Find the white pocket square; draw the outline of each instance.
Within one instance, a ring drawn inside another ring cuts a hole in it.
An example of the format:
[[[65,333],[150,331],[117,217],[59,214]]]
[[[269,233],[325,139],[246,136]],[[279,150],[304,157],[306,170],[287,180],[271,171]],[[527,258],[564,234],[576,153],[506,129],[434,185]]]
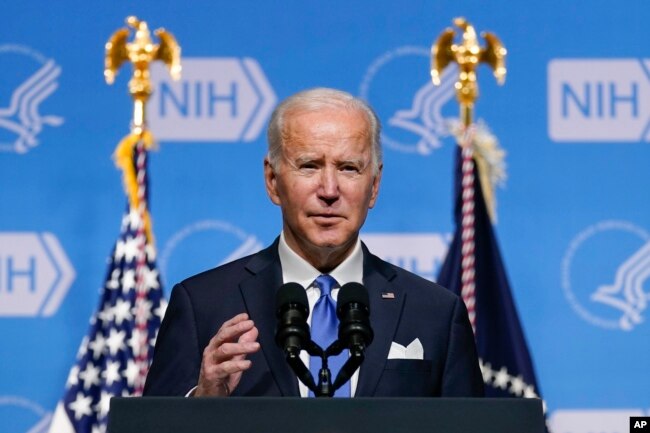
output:
[[[423,352],[423,347],[419,339],[417,338],[406,347],[403,346],[395,342],[392,341],[388,356],[388,359],[417,359],[421,360],[424,359]]]

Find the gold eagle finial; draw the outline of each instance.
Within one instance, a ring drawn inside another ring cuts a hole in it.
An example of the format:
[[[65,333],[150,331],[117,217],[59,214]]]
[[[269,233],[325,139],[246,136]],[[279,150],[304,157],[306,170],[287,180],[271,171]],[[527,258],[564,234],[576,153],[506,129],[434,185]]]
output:
[[[141,69],[156,60],[162,61],[168,68],[173,79],[179,79],[181,70],[180,61],[180,47],[173,35],[162,28],[158,29],[153,33],[160,39],[159,44],[154,44],[147,23],[138,19],[134,16],[129,16],[126,21],[129,27],[135,30],[134,42],[128,43],[130,31],[128,27],[119,29],[111,36],[106,44],[105,69],[104,74],[108,84],[113,84],[117,72],[124,62],[129,61],[134,64],[136,70]]]
[[[464,18],[454,18],[454,23],[462,32],[462,41],[458,44],[454,44],[455,31],[450,28],[443,31],[431,48],[431,76],[434,84],[439,86],[441,73],[452,62],[457,63],[459,68],[459,78],[455,85],[458,100],[463,110],[463,120],[466,125],[471,124],[471,109],[478,96],[478,86],[476,80],[476,69],[480,63],[487,63],[492,69],[498,83],[503,84],[506,74],[505,59],[507,51],[497,36],[490,32],[481,33],[486,42],[486,47],[480,48],[475,28]]]
[[[134,127],[142,126],[144,122],[144,105],[152,92],[150,77],[150,64],[155,61],[162,61],[167,67],[174,81],[179,79],[181,70],[180,57],[181,49],[173,35],[161,28],[156,30],[155,34],[159,40],[159,44],[154,44],[147,23],[133,16],[129,16],[126,20],[128,26],[117,30],[109,39],[105,46],[106,50],[104,75],[107,83],[112,84],[119,69],[127,61],[133,63],[133,75],[129,83],[129,91],[137,104],[134,113]],[[131,28],[136,31],[132,42],[128,42]]]

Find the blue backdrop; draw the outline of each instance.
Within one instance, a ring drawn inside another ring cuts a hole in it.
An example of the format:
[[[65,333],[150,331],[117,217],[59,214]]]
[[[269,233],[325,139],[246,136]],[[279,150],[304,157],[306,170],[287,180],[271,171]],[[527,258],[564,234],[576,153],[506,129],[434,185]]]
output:
[[[506,85],[498,88],[486,67],[479,72],[481,96],[476,109],[507,151],[508,181],[498,194],[498,238],[554,432],[628,431],[627,415],[650,414],[650,329],[647,306],[650,295],[650,183],[646,169],[650,160],[650,62],[648,53],[650,6],[645,1],[538,2],[445,0],[398,3],[389,1],[179,2],[100,2],[23,0],[5,2],[0,19],[0,378],[0,419],[6,432],[41,431],[56,405],[96,304],[125,203],[120,176],[109,156],[128,130],[132,107],[125,88],[131,70],[123,69],[111,88],[102,79],[104,44],[130,13],[148,21],[152,29],[163,26],[175,34],[183,49],[183,79],[174,84],[159,70],[154,73],[156,91],[149,108],[150,125],[161,146],[150,158],[151,206],[163,281],[168,294],[172,284],[189,275],[256,250],[270,243],[280,231],[280,211],[267,199],[262,179],[266,121],[276,102],[301,89],[318,86],[338,87],[368,99],[384,123],[385,171],[378,204],[370,214],[362,237],[376,253],[432,279],[437,274],[452,230],[452,176],[454,143],[444,123],[457,115],[457,105],[448,84],[436,89],[429,84],[429,46],[457,15],[465,16],[480,30],[495,31],[508,49]]]

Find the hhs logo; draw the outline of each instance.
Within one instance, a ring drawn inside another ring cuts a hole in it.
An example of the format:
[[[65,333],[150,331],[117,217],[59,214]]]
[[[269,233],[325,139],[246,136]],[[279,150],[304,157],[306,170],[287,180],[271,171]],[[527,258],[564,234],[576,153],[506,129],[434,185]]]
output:
[[[549,134],[554,141],[650,141],[650,62],[646,60],[628,59],[607,60],[603,59],[557,59],[550,62],[548,68],[548,100]]]
[[[431,281],[435,281],[446,255],[451,236],[433,233],[408,234],[404,233],[388,234],[366,234],[362,234],[362,238],[372,253],[393,264],[401,267],[419,275]]]
[[[456,119],[456,110],[450,102],[455,96],[454,82],[457,69],[453,66],[446,69],[441,78],[441,86],[434,86],[425,71],[429,70],[430,48],[405,46],[387,52],[372,62],[368,68],[359,89],[360,96],[373,105],[382,122],[382,142],[386,147],[406,153],[415,153],[421,155],[428,155],[442,146],[442,139],[450,135],[449,128],[450,121]]]
[[[23,153],[38,145],[38,136],[46,126],[60,126],[63,122],[63,118],[53,115],[41,115],[40,110],[41,104],[45,102],[58,87],[58,79],[62,69],[52,59],[48,59],[27,47],[16,45],[0,45],[0,54],[4,66],[0,72],[0,82],[3,88],[9,91],[8,98],[0,100],[0,151]]]
[[[588,228],[576,236],[570,245],[562,264],[562,287],[569,302],[578,315],[592,324],[606,328],[629,331],[644,321],[643,317],[650,295],[650,235],[644,230],[629,223],[620,221],[605,221]]]
[[[218,220],[201,220],[193,223],[179,230],[165,243],[160,255],[160,267],[163,275],[168,283],[176,283],[190,276],[254,253],[262,249],[263,245],[257,237],[227,222]]]
[[[0,233],[0,316],[52,316],[58,309],[76,275],[66,255],[56,237],[50,233],[10,233]]]
[[[178,141],[241,141],[250,142],[257,138],[276,102],[276,97],[258,63],[252,58],[183,58],[183,78],[177,82],[172,81],[161,65],[155,65],[152,69],[152,78],[155,88],[151,101],[149,122],[159,140]]]
[[[0,417],[3,421],[3,432],[8,433],[48,433],[52,418],[52,413],[43,408],[35,402],[22,397],[9,395],[2,395],[0,398]]]

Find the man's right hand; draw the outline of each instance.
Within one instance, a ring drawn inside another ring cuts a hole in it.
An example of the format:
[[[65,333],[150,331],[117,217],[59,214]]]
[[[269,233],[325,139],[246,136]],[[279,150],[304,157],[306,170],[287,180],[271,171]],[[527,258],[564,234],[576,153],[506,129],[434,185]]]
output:
[[[242,373],[251,367],[251,361],[246,359],[247,355],[257,352],[260,347],[257,338],[259,333],[253,322],[246,313],[241,313],[223,324],[204,350],[198,384],[193,395],[198,397],[203,396],[229,396],[239,383]]]

